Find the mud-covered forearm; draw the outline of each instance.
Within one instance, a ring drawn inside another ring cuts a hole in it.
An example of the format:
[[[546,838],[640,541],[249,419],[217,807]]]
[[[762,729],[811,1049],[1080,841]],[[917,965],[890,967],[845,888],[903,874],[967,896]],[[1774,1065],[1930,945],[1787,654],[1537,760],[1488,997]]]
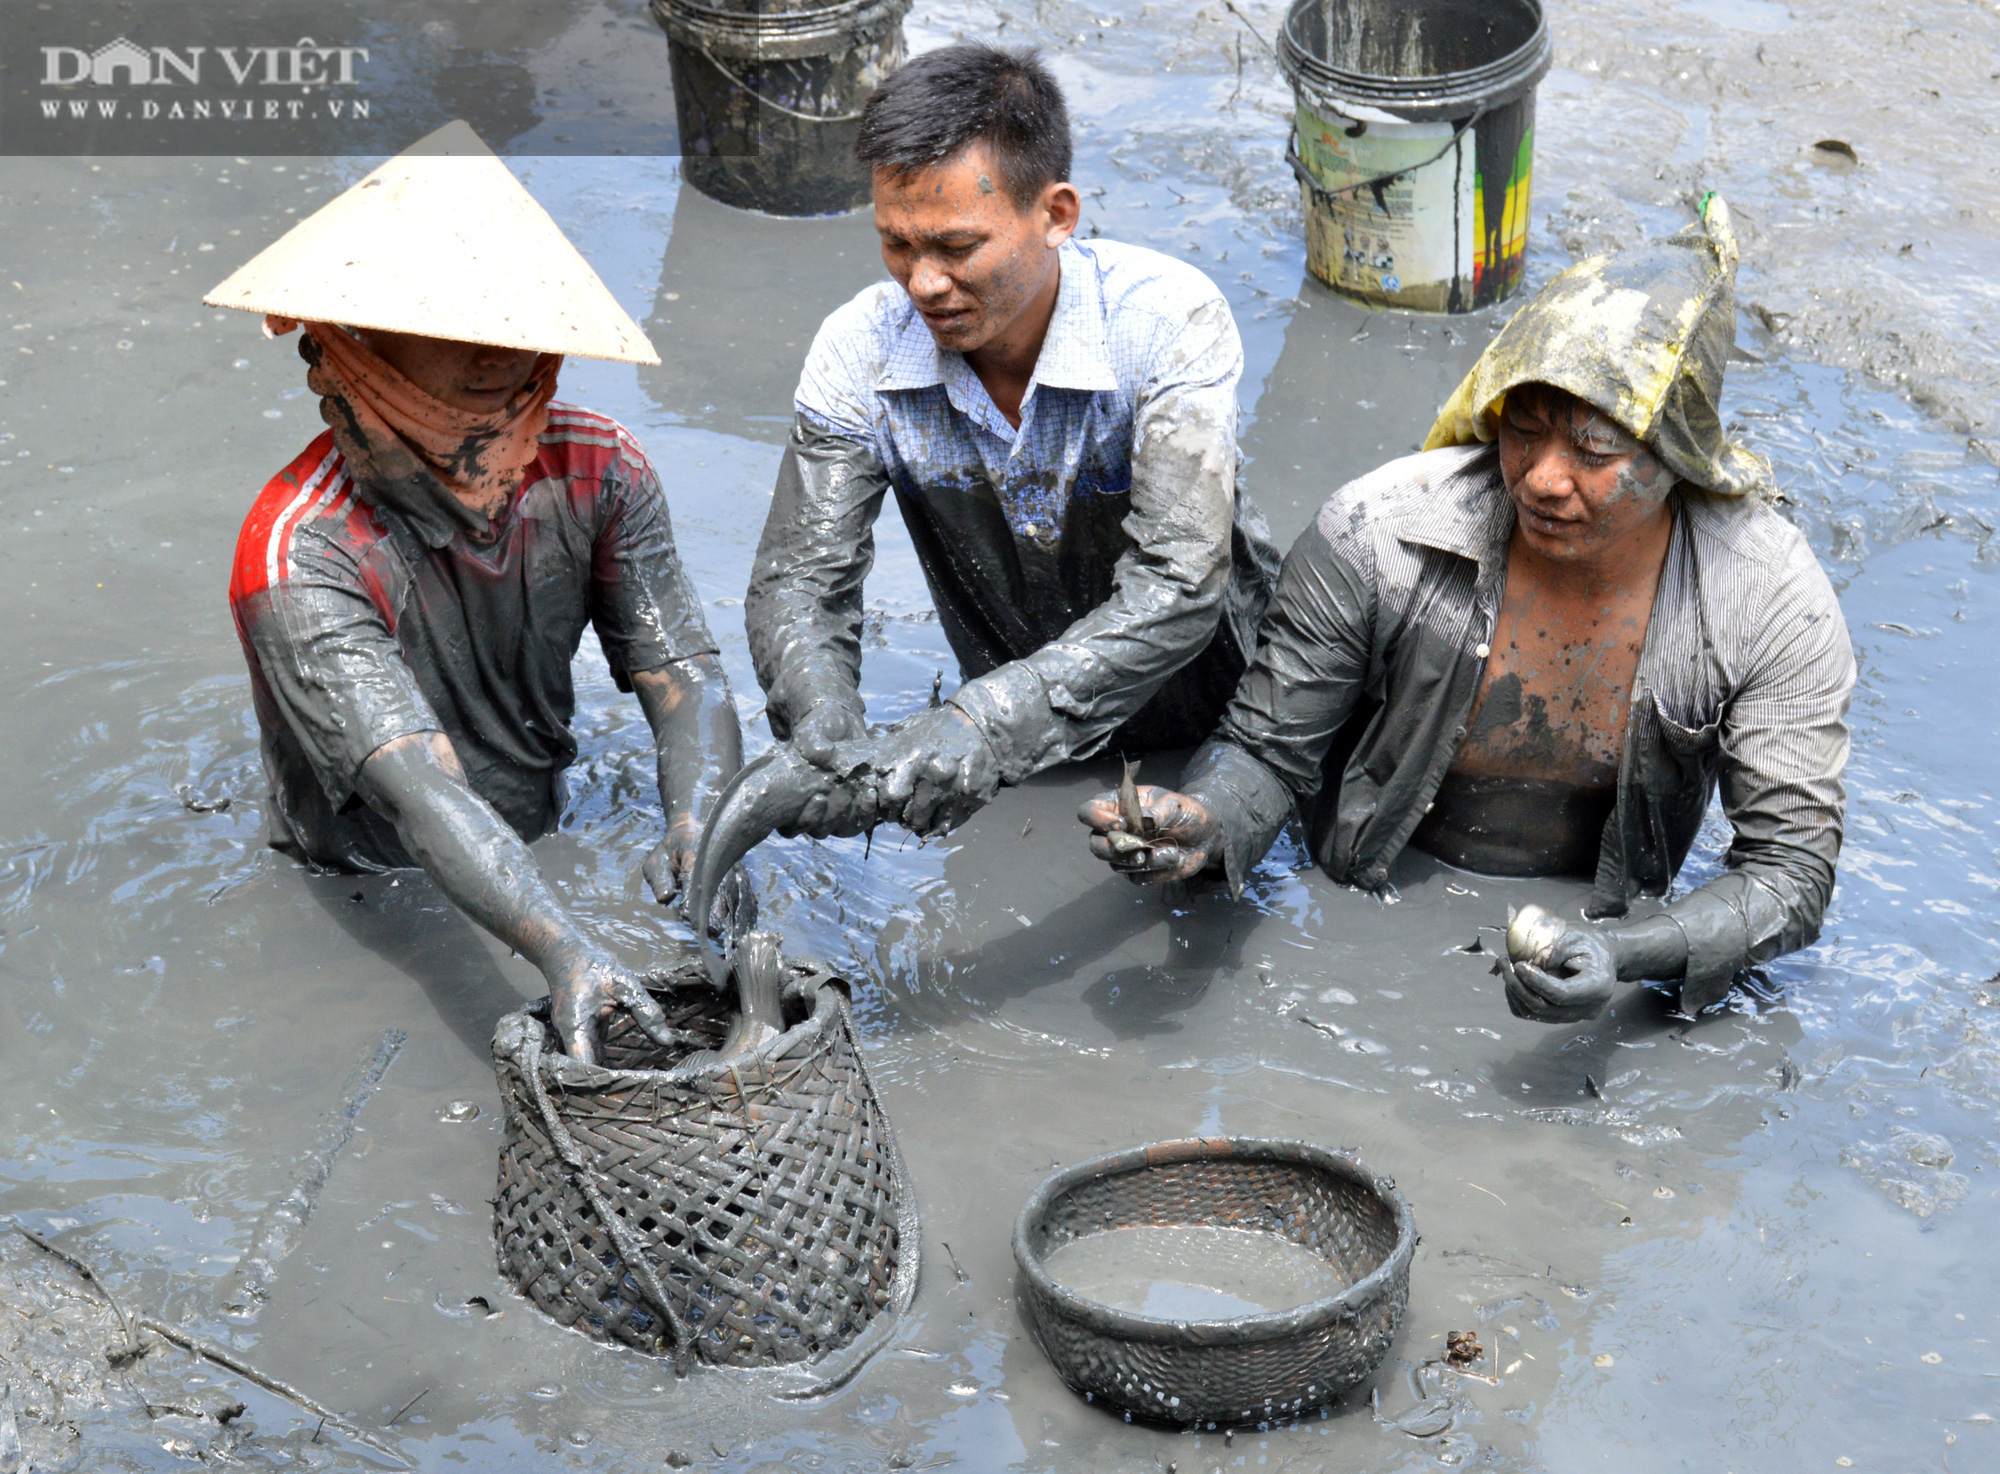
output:
[[[434,732],[391,741],[366,760],[356,783],[364,800],[392,823],[402,843],[444,894],[470,917],[549,976],[573,965],[589,948],[545,880],[528,846],[493,808],[468,787],[447,742]]]
[[[827,432],[800,418],[784,454],[745,600],[746,629],[756,675],[768,697],[768,712],[774,736],[787,737],[794,722],[817,704],[831,703],[860,714],[859,682],[863,584],[874,559],[873,526],[889,481],[872,447],[857,438]]]
[[[1662,913],[1601,928],[1599,932],[1613,957],[1617,980],[1669,982],[1681,980],[1685,974],[1689,958],[1689,942],[1684,930],[1673,915]]]
[[[1833,884],[1833,868],[1805,851],[1793,850],[1783,855],[1730,856],[1736,863],[1729,872],[1670,904],[1666,910],[1687,937],[1686,987],[1702,992],[1725,990],[1736,972],[1816,942]]]
[[[741,728],[724,673],[715,656],[700,656],[655,670],[632,673],[632,682],[655,738],[657,780],[662,807],[669,830],[679,827],[698,833],[725,785],[742,765]]]
[[[1212,816],[1216,825],[1215,848],[1233,895],[1239,896],[1250,873],[1268,851],[1294,811],[1292,794],[1278,776],[1251,754],[1228,742],[1212,740],[1197,752],[1182,779],[1182,789]]]

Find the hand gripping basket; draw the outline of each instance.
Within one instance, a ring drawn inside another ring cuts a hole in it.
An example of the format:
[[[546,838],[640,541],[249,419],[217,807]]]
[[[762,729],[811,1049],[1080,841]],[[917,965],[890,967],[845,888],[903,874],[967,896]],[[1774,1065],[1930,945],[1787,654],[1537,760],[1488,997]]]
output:
[[[599,1067],[560,1054],[546,999],[501,1019],[492,1045],[506,1125],[494,1212],[499,1271],[557,1322],[645,1352],[740,1368],[789,1368],[776,1392],[813,1396],[841,1384],[883,1343],[917,1288],[920,1240],[914,1197],[892,1133],[860,1057],[843,984],[822,968],[791,962],[784,994],[786,1031],[760,1049],[727,1062],[683,1059],[723,1042],[729,1007],[696,962],[646,980],[685,1045],[656,1045],[621,1011],[606,1023]]]
[[[1417,1241],[1411,1211],[1392,1183],[1348,1156],[1299,1142],[1219,1138],[1165,1142],[1099,1157],[1053,1175],[1032,1195],[1018,1219],[1014,1241],[1025,1312],[1039,1343],[1070,1388],[1133,1417],[1186,1426],[1269,1422],[1323,1406],[1370,1375],[1386,1354],[1407,1305],[1409,1268]],[[1277,1233],[1321,1256],[1341,1271],[1348,1288],[1324,1299],[1289,1310],[1214,1321],[1183,1321],[1126,1312],[1085,1298],[1056,1281],[1044,1262],[1056,1249],[1087,1234],[1147,1225],[1227,1227]]]

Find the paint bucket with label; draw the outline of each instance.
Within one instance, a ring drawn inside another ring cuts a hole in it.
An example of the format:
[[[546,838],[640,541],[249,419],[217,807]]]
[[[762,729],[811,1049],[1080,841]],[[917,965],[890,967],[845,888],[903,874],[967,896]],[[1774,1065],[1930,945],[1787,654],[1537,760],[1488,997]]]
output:
[[[862,105],[873,90],[905,58],[901,22],[912,0],[650,0],[652,13],[667,35],[685,180],[724,204],[782,216],[826,215],[854,210],[870,200],[870,176],[853,155]]]
[[[1467,312],[1504,300],[1523,278],[1532,167],[1534,90],[1551,63],[1551,43],[1540,0],[1294,0],[1278,45],[1280,66],[1295,90],[1296,124],[1289,160],[1302,186],[1309,272],[1338,292],[1369,304],[1430,312]]]

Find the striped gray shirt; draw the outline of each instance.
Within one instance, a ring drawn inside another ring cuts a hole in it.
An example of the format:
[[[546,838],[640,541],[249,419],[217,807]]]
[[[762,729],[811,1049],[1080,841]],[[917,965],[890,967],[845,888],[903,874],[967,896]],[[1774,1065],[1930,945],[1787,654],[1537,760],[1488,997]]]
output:
[[[1290,551],[1254,657],[1213,740],[1198,753],[1182,786],[1224,817],[1226,867],[1237,884],[1296,810],[1317,859],[1336,880],[1376,888],[1420,822],[1465,735],[1503,593],[1514,513],[1491,445],[1431,451],[1393,462],[1339,489]],[[1614,811],[1604,833],[1590,914],[1622,915],[1636,895],[1665,896],[1717,788],[1734,833],[1726,874],[1670,906],[1690,938],[1689,983],[1698,983],[1813,942],[1832,888],[1845,808],[1846,714],[1856,669],[1835,592],[1799,532],[1766,505],[1683,488],[1674,494],[1674,526],[1633,688]]]

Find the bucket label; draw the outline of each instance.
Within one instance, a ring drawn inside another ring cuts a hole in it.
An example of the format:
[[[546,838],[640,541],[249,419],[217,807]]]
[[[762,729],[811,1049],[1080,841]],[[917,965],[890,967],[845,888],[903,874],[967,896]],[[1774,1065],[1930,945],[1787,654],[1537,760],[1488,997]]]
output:
[[[1454,141],[1451,123],[1370,124],[1351,137],[1347,120],[1327,120],[1301,102],[1297,112],[1298,153],[1308,172],[1331,196],[1308,191],[1305,203],[1308,264],[1313,274],[1342,292],[1394,306],[1430,312],[1465,311],[1471,306],[1478,223],[1474,129]]]
[[[1483,177],[1476,192],[1474,276],[1474,297],[1480,303],[1499,301],[1512,294],[1524,277],[1532,164],[1533,128],[1524,128],[1512,159],[1507,161],[1503,189],[1499,192],[1497,220],[1488,209],[1495,193]]]

